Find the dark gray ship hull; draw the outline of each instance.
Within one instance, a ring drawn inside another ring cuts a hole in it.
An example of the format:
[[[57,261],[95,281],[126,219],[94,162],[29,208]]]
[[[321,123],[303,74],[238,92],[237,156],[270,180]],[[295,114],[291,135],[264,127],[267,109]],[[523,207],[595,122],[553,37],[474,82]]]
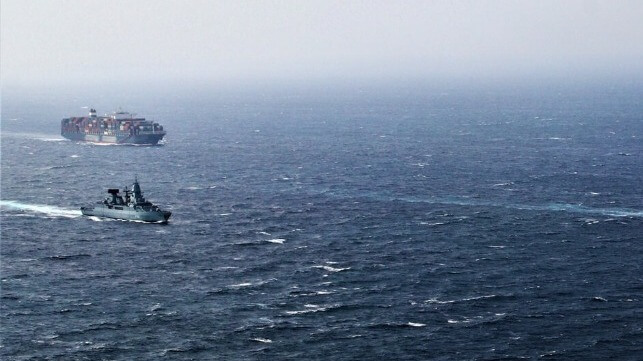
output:
[[[96,143],[134,145],[157,145],[160,140],[164,137],[165,133],[143,134],[137,134],[133,135],[128,133],[110,135],[96,134],[88,134],[80,132],[61,132],[62,136],[68,139],[76,141],[82,141]]]
[[[159,211],[149,210],[149,211],[139,208],[125,206],[121,207],[110,207],[100,204],[93,206],[81,207],[81,211],[83,215],[109,218],[134,221],[153,222],[163,223],[167,222],[171,215],[171,212],[158,210]]]

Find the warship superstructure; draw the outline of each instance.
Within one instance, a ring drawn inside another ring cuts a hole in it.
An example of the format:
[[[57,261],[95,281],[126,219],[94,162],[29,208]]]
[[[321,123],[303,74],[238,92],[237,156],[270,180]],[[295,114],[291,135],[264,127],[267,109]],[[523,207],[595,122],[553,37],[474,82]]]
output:
[[[136,178],[131,189],[125,187],[121,196],[119,189],[108,189],[109,196],[102,201],[90,206],[80,208],[83,215],[112,218],[126,220],[133,220],[138,221],[166,223],[171,215],[171,212],[162,210],[157,206],[148,201],[143,197],[143,193]]]
[[[70,140],[91,142],[98,143],[121,144],[156,145],[166,134],[163,126],[155,122],[146,120],[145,118],[138,118],[132,113],[121,111],[115,112],[108,116],[97,116],[96,110],[92,108],[87,117],[73,117],[62,119],[61,124],[61,135]]]

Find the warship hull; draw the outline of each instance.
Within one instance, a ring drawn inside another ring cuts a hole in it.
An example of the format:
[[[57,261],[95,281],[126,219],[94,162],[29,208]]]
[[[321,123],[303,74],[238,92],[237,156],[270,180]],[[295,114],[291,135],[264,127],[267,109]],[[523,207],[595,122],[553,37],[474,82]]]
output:
[[[172,213],[168,211],[154,211],[152,210],[148,211],[141,209],[135,209],[127,206],[121,207],[116,206],[112,207],[101,205],[97,205],[95,206],[81,207],[82,215],[117,219],[135,221],[167,223]]]

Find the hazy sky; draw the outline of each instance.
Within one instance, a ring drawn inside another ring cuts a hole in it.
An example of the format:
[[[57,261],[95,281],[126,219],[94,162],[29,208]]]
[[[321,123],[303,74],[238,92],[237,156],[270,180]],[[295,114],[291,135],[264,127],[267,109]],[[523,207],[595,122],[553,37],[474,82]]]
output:
[[[91,79],[97,82],[109,80],[168,81],[259,79],[307,79],[366,78],[501,77],[579,75],[643,75],[643,1],[594,0],[536,1],[355,1],[301,0],[297,1],[103,0],[1,0],[1,75],[3,84],[65,83]]]

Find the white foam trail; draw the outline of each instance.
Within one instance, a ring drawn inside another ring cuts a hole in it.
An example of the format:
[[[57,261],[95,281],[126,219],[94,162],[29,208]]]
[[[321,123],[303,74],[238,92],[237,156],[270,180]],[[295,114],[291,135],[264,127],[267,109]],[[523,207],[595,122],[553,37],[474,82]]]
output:
[[[265,241],[268,242],[278,244],[283,244],[285,241],[285,239],[273,239]]]
[[[76,210],[54,206],[37,204],[27,204],[9,200],[0,200],[0,207],[23,211],[27,212],[31,212],[45,214],[49,216],[58,217],[74,218],[82,216],[81,210]]]
[[[49,142],[56,142],[67,141],[67,139],[54,135],[50,134],[36,133],[14,132],[3,131],[0,134],[7,137],[13,138],[28,139],[44,141]]]

